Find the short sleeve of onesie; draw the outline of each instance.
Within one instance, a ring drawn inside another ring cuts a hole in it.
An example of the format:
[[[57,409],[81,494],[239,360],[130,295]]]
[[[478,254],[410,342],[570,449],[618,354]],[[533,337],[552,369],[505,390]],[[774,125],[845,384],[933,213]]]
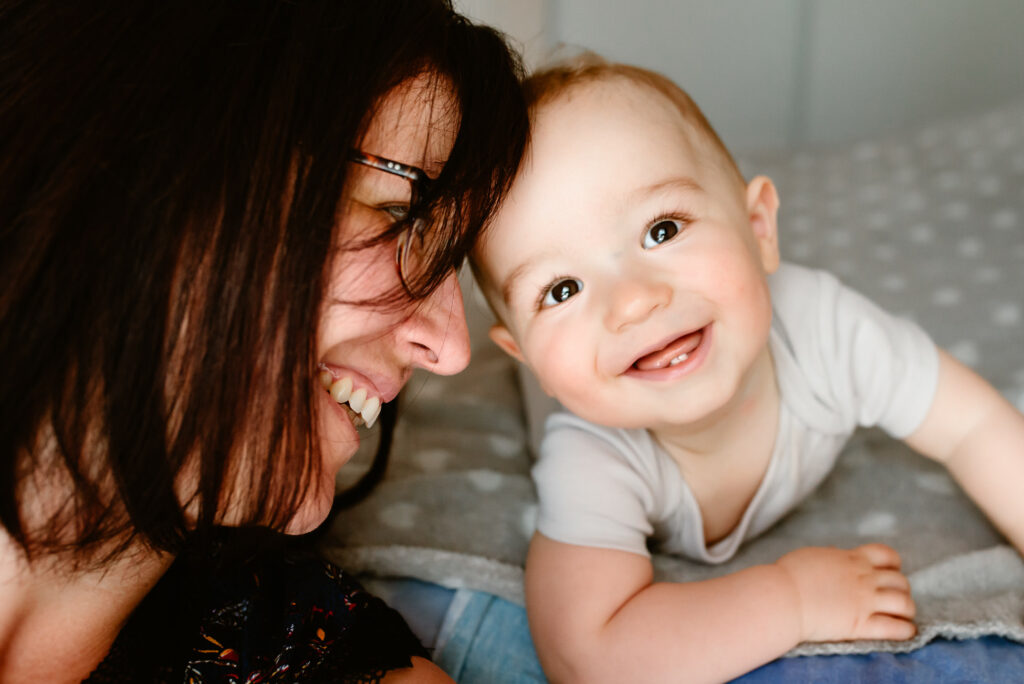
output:
[[[645,431],[617,431],[613,433],[597,428],[570,414],[558,413],[548,419],[539,459],[531,471],[538,490],[539,506],[537,530],[549,538],[566,543],[616,549],[649,556],[645,541],[654,532],[650,520],[656,507],[655,495],[648,483],[653,475],[648,464],[637,453],[627,433]]]
[[[923,421],[934,397],[938,378],[938,356],[936,348],[928,336],[916,323],[890,314],[857,292],[846,287],[830,273],[784,263],[771,283],[776,316],[784,321],[785,342],[793,351],[803,377],[818,401],[847,432],[858,426],[878,426],[894,437],[903,438],[912,433]],[[789,400],[801,392],[787,392],[783,389]]]

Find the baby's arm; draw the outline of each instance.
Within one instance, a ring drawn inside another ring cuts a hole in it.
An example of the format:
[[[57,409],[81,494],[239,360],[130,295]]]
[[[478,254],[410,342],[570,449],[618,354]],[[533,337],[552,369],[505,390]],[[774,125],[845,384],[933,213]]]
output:
[[[982,378],[946,353],[940,351],[939,381],[936,396],[923,423],[906,441],[910,446],[921,453],[945,464],[953,476],[978,505],[1019,551],[1024,554],[1024,499],[1020,497],[1021,485],[1024,480],[1024,416]]]
[[[532,636],[546,674],[555,682],[692,681],[725,681],[775,659],[800,642],[858,639],[907,639],[914,635],[914,608],[906,578],[899,571],[899,557],[891,548],[874,543],[851,551],[808,547],[788,554],[773,564],[758,566],[715,579],[684,583],[654,583],[650,559],[630,552],[558,543],[538,533],[533,539],[526,565],[526,598]]]

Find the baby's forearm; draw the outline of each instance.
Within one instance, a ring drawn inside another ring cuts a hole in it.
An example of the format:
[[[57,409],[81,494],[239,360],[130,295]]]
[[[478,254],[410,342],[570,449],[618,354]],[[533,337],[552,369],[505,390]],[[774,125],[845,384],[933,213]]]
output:
[[[757,566],[715,579],[684,583],[652,583],[653,570],[648,559],[632,553],[562,544],[536,534],[526,565],[526,599],[534,642],[548,677],[557,682],[687,681],[724,681],[775,659],[800,642],[863,639],[909,639],[914,633],[914,608],[906,578],[899,570],[899,556],[891,547],[873,543],[849,550],[811,547],[789,552],[773,564]]]
[[[777,564],[752,567],[724,577],[699,582],[651,584],[627,601],[602,630],[593,643],[593,670],[580,677],[579,681],[661,681],[718,682],[734,678],[782,655],[801,641],[800,601],[792,580]]]
[[[1020,484],[1024,479],[1024,416],[986,381],[947,353],[940,351],[940,376],[935,398],[923,423],[907,440],[908,444],[919,452],[944,464],[964,489],[1019,551],[1024,555],[1024,502],[1019,495]]]
[[[1007,402],[1002,402],[959,444],[947,462],[951,474],[1021,554],[1024,555],[1024,500],[1020,495],[1020,483],[1024,481],[1024,417]]]

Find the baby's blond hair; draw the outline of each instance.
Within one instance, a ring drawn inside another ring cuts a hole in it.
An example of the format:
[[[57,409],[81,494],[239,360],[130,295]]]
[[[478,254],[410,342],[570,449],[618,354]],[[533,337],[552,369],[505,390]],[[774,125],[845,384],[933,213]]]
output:
[[[735,177],[742,188],[745,181],[733,157],[697,105],[685,91],[670,79],[659,73],[632,65],[610,62],[590,51],[574,57],[540,69],[529,76],[523,83],[524,94],[532,117],[543,105],[553,101],[580,86],[597,82],[621,79],[651,89],[668,100],[702,139],[721,165],[724,172]]]

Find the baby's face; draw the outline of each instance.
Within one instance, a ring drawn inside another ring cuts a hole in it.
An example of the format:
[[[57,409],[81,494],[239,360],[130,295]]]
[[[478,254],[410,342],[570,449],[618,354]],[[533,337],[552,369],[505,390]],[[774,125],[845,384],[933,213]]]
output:
[[[766,178],[755,179],[747,189],[720,166],[668,99],[637,85],[603,82],[579,87],[541,107],[535,119],[530,152],[508,198],[475,255],[503,323],[492,331],[492,339],[531,368],[545,389],[576,415],[609,426],[655,428],[699,421],[724,406],[741,392],[752,365],[765,352],[772,311],[765,275],[777,266],[774,189]]]

